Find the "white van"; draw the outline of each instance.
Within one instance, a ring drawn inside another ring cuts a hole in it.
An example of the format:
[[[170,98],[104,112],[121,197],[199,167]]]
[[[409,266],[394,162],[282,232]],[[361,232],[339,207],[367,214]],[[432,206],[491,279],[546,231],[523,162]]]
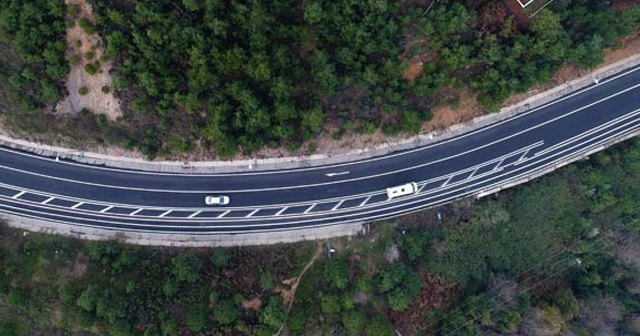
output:
[[[388,198],[389,199],[414,194],[418,192],[418,187],[416,183],[415,182],[411,182],[411,183],[404,184],[399,186],[387,188],[386,191]]]

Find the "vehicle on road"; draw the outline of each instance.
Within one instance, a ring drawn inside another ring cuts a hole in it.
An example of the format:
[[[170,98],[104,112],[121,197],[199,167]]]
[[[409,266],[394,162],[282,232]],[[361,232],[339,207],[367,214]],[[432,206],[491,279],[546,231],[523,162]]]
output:
[[[229,204],[230,200],[231,199],[227,196],[221,195],[216,196],[212,195],[210,195],[205,197],[205,204],[208,205],[225,205]]]
[[[404,184],[399,186],[387,188],[386,191],[388,199],[414,194],[418,192],[418,187],[416,183],[414,182],[409,182],[411,183]]]

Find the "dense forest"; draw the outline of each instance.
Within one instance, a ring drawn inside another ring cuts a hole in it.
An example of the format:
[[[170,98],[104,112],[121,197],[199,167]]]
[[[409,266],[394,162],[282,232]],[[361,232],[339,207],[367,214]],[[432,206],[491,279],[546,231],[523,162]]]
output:
[[[403,335],[638,335],[640,330],[640,139],[635,139],[527,184],[478,201],[467,200],[399,218],[395,223],[372,223],[369,231],[360,236],[277,246],[200,249],[155,248],[128,246],[113,242],[90,242],[21,231],[0,225],[0,335],[272,335],[282,327],[282,335],[396,335],[396,331]],[[328,242],[335,252],[328,255]],[[301,275],[309,261],[312,265]]]
[[[329,124],[339,127],[337,135],[354,131],[370,133],[380,128],[387,134],[419,132],[421,123],[430,119],[433,106],[455,102],[455,91],[467,87],[479,93],[479,102],[489,111],[497,111],[510,93],[523,92],[535,84],[549,81],[560,65],[570,63],[586,69],[602,61],[604,47],[615,47],[619,38],[629,35],[640,22],[638,6],[616,11],[607,0],[558,0],[527,22],[517,22],[501,0],[470,1],[314,0],[272,0],[228,1],[206,0],[105,0],[92,2],[96,21],[80,18],[84,31],[99,32],[105,39],[107,56],[115,61],[114,87],[125,106],[125,120],[110,128],[90,121],[68,122],[68,136],[78,137],[77,133],[109,143],[118,142],[141,149],[148,157],[208,147],[221,157],[233,156],[239,148],[247,154],[266,146],[284,146],[295,151],[303,141],[315,137]],[[65,20],[71,22],[62,0],[0,0],[0,47],[6,50],[0,73],[0,79],[9,81],[15,104],[1,110],[9,124],[34,128],[43,117],[35,111],[59,99],[67,67],[63,61]],[[416,71],[409,78],[405,72],[411,67]],[[83,133],[80,128],[97,128]]]

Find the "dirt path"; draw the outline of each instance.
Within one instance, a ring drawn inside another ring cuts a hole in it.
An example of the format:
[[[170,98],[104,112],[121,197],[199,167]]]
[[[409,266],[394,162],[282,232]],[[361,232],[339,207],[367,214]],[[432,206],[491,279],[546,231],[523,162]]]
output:
[[[67,31],[66,41],[67,45],[66,57],[69,61],[70,71],[66,81],[66,85],[69,95],[59,102],[56,107],[56,112],[63,114],[73,114],[85,109],[97,114],[103,114],[109,119],[114,120],[122,115],[120,103],[113,94],[112,79],[110,72],[113,63],[104,57],[104,43],[101,37],[96,33],[88,34],[79,25],[79,21],[83,18],[95,23],[92,7],[84,0],[65,0],[66,5],[75,7],[74,24]],[[96,68],[95,74],[90,74],[84,69],[88,65]]]
[[[288,296],[288,302],[286,312],[287,318],[291,310],[294,300],[297,288],[302,277],[308,269],[312,266],[319,256],[323,253],[324,249],[322,242],[318,241],[316,250],[310,261],[306,265],[298,276],[292,279],[290,279],[286,282],[291,286],[291,289],[286,291],[283,290],[283,296]],[[285,319],[275,335],[280,335],[282,331],[286,325],[286,319]]]

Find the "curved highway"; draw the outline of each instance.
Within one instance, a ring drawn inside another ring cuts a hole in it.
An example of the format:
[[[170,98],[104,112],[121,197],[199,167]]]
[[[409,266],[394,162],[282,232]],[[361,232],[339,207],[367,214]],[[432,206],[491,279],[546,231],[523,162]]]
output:
[[[388,218],[470,195],[485,193],[542,172],[603,147],[618,139],[636,134],[640,131],[640,66],[606,79],[545,105],[514,117],[456,137],[420,148],[355,162],[299,169],[210,175],[153,173],[92,166],[48,158],[0,147],[0,212],[80,226],[95,227],[113,230],[200,234],[257,232],[273,230],[287,230]],[[403,184],[416,181],[419,190],[418,194],[387,200],[386,188]],[[224,206],[205,206],[204,197],[213,194],[229,195],[231,202]]]

